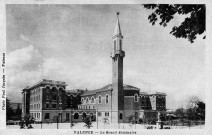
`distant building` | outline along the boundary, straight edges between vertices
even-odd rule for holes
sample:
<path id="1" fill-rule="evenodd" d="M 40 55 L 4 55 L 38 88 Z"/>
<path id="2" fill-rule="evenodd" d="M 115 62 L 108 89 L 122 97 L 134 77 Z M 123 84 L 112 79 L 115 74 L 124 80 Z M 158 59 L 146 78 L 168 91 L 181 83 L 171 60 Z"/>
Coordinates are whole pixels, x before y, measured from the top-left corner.
<path id="1" fill-rule="evenodd" d="M 123 59 L 125 56 L 125 52 L 122 50 L 123 38 L 121 31 L 119 20 L 117 15 L 117 20 L 115 29 L 113 37 L 113 49 L 111 54 L 112 62 L 112 84 L 107 85 L 102 88 L 95 90 L 66 90 L 67 83 L 63 82 L 50 80 L 45 80 L 45 79 L 30 87 L 25 88 L 22 90 L 23 98 L 22 102 L 23 104 L 22 108 L 23 112 L 23 115 L 27 114 L 31 114 L 37 121 L 50 122 L 55 122 L 59 119 L 59 122 L 82 121 L 83 117 L 88 116 L 94 121 L 96 120 L 101 121 L 106 117 L 110 123 L 119 123 L 128 122 L 130 116 L 133 116 L 137 123 L 140 119 L 144 120 L 147 119 L 151 120 L 157 118 L 158 111 L 166 111 L 166 94 L 164 93 L 157 92 L 153 94 L 149 94 L 141 91 L 139 88 L 129 85 L 123 84 Z"/>

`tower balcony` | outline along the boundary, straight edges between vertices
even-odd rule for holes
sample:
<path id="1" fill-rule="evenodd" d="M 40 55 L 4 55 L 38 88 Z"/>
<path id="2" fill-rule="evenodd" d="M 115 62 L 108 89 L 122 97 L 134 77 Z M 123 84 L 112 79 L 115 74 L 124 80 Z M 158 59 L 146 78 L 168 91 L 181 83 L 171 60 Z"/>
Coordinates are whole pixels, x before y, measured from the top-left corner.
<path id="1" fill-rule="evenodd" d="M 117 56 L 125 57 L 125 52 L 121 50 L 114 50 L 111 54 L 112 59 L 113 58 Z"/>

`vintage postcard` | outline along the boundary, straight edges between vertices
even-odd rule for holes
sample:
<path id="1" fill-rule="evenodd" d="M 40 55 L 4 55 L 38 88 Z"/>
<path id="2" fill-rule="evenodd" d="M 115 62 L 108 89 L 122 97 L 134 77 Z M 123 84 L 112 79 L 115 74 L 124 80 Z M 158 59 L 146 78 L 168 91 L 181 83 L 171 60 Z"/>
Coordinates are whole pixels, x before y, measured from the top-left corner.
<path id="1" fill-rule="evenodd" d="M 2 3 L 2 13 L 1 62 L 1 129 L 3 134 L 78 134 L 100 134 L 104 135 L 139 134 L 212 134 L 211 125 L 212 121 L 211 114 L 212 93 L 211 86 L 211 65 L 212 61 L 210 55 L 212 50 L 209 41 L 210 18 L 208 13 L 210 4 L 185 2 L 180 3 L 128 1 L 123 2 L 119 1 L 114 2 L 82 1 L 44 1 L 18 1 L 14 2 L 10 1 Z"/>

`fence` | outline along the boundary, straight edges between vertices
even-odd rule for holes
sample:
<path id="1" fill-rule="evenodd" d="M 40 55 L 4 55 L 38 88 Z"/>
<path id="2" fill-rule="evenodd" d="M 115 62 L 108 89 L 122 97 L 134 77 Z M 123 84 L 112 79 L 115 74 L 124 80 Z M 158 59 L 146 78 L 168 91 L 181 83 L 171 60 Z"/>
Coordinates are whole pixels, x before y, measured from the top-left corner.
<path id="1" fill-rule="evenodd" d="M 156 129 L 160 128 L 165 129 L 204 129 L 204 124 L 205 124 L 204 120 L 198 119 L 200 120 L 189 120 L 185 118 L 171 118 L 163 117 L 158 115 L 158 112 L 154 111 L 136 111 L 132 110 L 134 111 L 123 112 L 123 113 L 120 117 L 120 112 L 116 112 L 117 116 L 112 115 L 111 112 L 100 111 L 96 111 L 96 113 L 92 115 L 92 119 L 90 115 L 84 115 L 87 113 L 82 113 L 81 112 L 80 117 L 76 117 L 79 119 L 74 119 L 74 113 L 71 114 L 71 118 L 66 119 L 66 118 L 62 120 L 60 117 L 61 113 L 57 117 L 56 121 L 55 121 L 55 116 L 50 117 L 54 119 L 54 120 L 50 121 L 37 122 L 31 123 L 32 127 L 36 129 L 84 129 L 88 128 L 95 129 Z M 120 121 L 118 122 L 113 122 L 113 119 L 117 119 Z M 14 124 L 14 128 L 20 128 L 20 126 L 19 125 L 15 126 Z M 166 116 L 165 112 L 161 112 L 162 113 Z M 64 115 L 64 117 L 66 116 L 70 116 L 68 115 Z M 26 125 L 25 128 L 27 128 Z"/>

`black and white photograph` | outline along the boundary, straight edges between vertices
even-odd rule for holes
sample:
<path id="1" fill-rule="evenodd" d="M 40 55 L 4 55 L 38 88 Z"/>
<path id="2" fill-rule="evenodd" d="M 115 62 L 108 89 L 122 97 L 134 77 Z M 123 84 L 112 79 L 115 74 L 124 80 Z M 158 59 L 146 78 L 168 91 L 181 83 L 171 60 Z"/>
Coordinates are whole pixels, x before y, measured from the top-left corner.
<path id="1" fill-rule="evenodd" d="M 5 100 L 6 104 L 5 118 L 6 130 L 17 129 L 21 130 L 40 129 L 98 130 L 102 130 L 107 134 L 136 134 L 136 130 L 149 130 L 153 131 L 164 130 L 205 130 L 206 112 L 205 84 L 206 78 L 206 4 L 144 4 L 5 4 L 6 56 L 6 66 L 5 70 L 6 94 Z M 122 130 L 117 133 L 112 130 Z"/>

